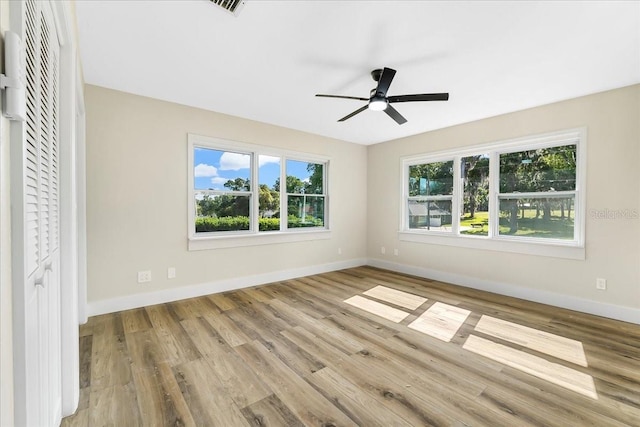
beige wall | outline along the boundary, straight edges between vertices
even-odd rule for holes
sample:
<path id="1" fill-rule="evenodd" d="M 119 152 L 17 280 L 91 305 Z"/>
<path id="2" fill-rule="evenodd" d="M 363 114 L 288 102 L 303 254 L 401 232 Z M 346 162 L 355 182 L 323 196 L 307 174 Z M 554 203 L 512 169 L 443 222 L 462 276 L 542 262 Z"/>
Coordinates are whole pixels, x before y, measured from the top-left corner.
<path id="1" fill-rule="evenodd" d="M 166 290 L 178 290 L 183 287 L 315 266 L 366 257 L 366 147 L 247 120 L 87 85 L 85 95 L 87 122 L 87 220 L 88 254 L 88 304 L 140 294 Z M 331 239 L 237 248 L 196 251 L 187 251 L 187 178 L 189 172 L 187 162 L 187 133 L 191 133 L 321 155 L 330 157 L 330 207 Z M 151 270 L 153 279 L 151 283 L 137 284 L 137 272 L 141 270 Z M 167 267 L 176 267 L 178 278 L 167 280 Z"/>
<path id="2" fill-rule="evenodd" d="M 614 305 L 640 308 L 640 218 L 610 220 L 593 218 L 588 214 L 594 210 L 640 210 L 640 85 L 624 88 L 487 119 L 371 146 L 368 151 L 368 167 L 371 172 L 368 182 L 368 238 L 368 258 L 503 284 L 537 292 L 547 292 Z M 399 241 L 400 157 L 492 142 L 579 127 L 586 127 L 588 133 L 586 201 L 587 205 L 586 238 L 586 260 L 581 261 Z M 596 277 L 607 278 L 609 288 L 604 292 L 595 290 Z M 388 248 L 399 248 L 399 255 L 395 257 L 390 249 L 382 256 L 379 248 L 384 245 Z"/>
<path id="3" fill-rule="evenodd" d="M 189 286 L 355 259 L 366 259 L 482 280 L 523 290 L 557 295 L 560 306 L 563 298 L 640 309 L 640 219 L 595 219 L 588 214 L 595 210 L 640 210 L 640 126 L 640 85 L 575 99 L 366 147 L 93 86 L 86 87 L 87 123 L 88 241 L 89 303 L 154 291 L 175 290 Z M 587 181 L 586 260 L 574 260 L 406 242 L 398 239 L 399 219 L 400 157 L 492 142 L 579 127 L 587 128 Z M 187 248 L 187 136 L 187 132 L 331 156 L 332 237 L 328 240 L 189 252 Z M 154 280 L 147 284 L 137 284 L 136 271 L 150 269 Z M 595 290 L 596 276 L 608 279 L 607 291 Z M 166 280 L 166 267 L 177 267 L 177 279 Z M 388 248 L 386 255 L 380 254 L 380 245 Z M 343 256 L 338 255 L 337 247 L 343 248 Z"/>

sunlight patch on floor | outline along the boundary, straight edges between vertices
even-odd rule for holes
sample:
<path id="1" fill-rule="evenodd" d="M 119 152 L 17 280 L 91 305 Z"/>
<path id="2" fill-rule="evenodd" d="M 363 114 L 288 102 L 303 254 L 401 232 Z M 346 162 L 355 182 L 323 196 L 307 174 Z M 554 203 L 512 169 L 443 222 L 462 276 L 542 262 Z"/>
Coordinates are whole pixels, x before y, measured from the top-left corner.
<path id="1" fill-rule="evenodd" d="M 462 348 L 528 374 L 594 399 L 599 399 L 592 376 L 519 349 L 510 347 L 476 335 L 469 335 Z M 495 338 L 584 367 L 588 366 L 582 343 L 578 341 L 483 314 L 475 327 L 476 331 Z M 429 300 L 423 297 L 383 286 L 378 285 L 362 293 L 369 298 L 358 295 L 348 298 L 344 302 L 374 315 L 399 323 L 408 317 L 409 313 L 377 301 L 383 301 L 413 311 Z M 430 336 L 445 342 L 450 342 L 466 321 L 472 311 L 440 302 L 436 302 L 406 326 L 411 329 Z"/>
<path id="2" fill-rule="evenodd" d="M 581 342 L 521 325 L 489 316 L 483 315 L 475 328 L 476 331 L 552 356 L 584 367 L 588 367 L 583 347 Z"/>
<path id="3" fill-rule="evenodd" d="M 435 302 L 431 307 L 415 320 L 407 326 L 415 330 L 426 334 L 446 342 L 450 342 L 470 314 L 470 311 L 454 306 L 439 302 Z"/>
<path id="4" fill-rule="evenodd" d="M 589 375 L 564 366 L 559 364 L 548 361 L 542 358 L 474 335 L 470 335 L 463 346 L 464 349 L 483 356 L 508 366 L 552 383 L 594 399 L 598 399 L 593 378 Z"/>
<path id="5" fill-rule="evenodd" d="M 394 289 L 379 285 L 371 289 L 364 292 L 363 294 L 392 304 L 412 310 L 414 310 L 421 306 L 428 299 L 416 295 Z"/>

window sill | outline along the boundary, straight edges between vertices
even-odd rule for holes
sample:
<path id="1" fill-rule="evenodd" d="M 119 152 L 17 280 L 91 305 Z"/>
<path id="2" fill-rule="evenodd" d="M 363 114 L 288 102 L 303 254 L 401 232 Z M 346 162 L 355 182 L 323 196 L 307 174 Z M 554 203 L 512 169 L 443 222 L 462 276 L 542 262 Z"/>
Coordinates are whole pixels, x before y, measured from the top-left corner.
<path id="1" fill-rule="evenodd" d="M 585 260 L 585 248 L 574 244 L 536 241 L 532 242 L 516 241 L 512 239 L 491 239 L 484 237 L 460 236 L 441 234 L 426 234 L 419 232 L 399 231 L 399 240 L 411 242 L 460 247 L 476 249 L 497 251 L 549 257 L 581 260 Z"/>
<path id="2" fill-rule="evenodd" d="M 197 236 L 189 238 L 188 245 L 188 251 L 218 249 L 264 245 L 328 239 L 332 236 L 330 230 L 324 229 L 319 230 L 290 231 L 284 232 L 265 232 L 258 234 L 252 234 L 217 236 Z"/>

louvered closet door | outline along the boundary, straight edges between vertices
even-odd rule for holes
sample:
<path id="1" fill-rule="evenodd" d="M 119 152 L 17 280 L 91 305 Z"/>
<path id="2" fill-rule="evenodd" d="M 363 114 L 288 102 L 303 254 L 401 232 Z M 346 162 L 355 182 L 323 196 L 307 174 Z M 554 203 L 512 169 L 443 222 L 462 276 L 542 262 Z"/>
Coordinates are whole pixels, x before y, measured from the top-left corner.
<path id="1" fill-rule="evenodd" d="M 61 415 L 61 378 L 59 256 L 58 145 L 58 99 L 59 45 L 49 1 L 27 0 L 23 5 L 24 25 L 22 35 L 25 47 L 27 115 L 22 131 L 22 228 L 24 259 L 23 277 L 24 323 L 24 342 L 15 350 L 18 359 L 23 352 L 24 366 L 16 372 L 17 393 L 16 400 L 16 421 L 18 425 L 35 426 L 47 426 L 58 425 Z"/>

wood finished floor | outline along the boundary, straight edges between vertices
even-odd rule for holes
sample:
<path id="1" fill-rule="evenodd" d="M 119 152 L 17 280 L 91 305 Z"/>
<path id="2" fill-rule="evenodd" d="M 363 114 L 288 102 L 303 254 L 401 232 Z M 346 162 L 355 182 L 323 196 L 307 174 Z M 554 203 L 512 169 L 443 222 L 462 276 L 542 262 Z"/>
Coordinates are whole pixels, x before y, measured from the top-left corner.
<path id="1" fill-rule="evenodd" d="M 640 426 L 640 326 L 629 324 L 372 268 L 360 267 L 252 288 L 94 317 L 80 329 L 81 392 L 78 413 L 63 420 L 62 426 L 433 426 Z M 470 335 L 502 344 L 593 377 L 598 399 L 593 399 L 462 348 Z M 582 342 L 588 366 L 584 367 L 474 330 L 482 314 Z M 411 313 L 398 324 L 343 302 L 380 285 L 428 299 L 415 310 L 379 300 L 388 306 Z M 449 343 L 407 327 L 437 301 L 472 312 Z"/>

